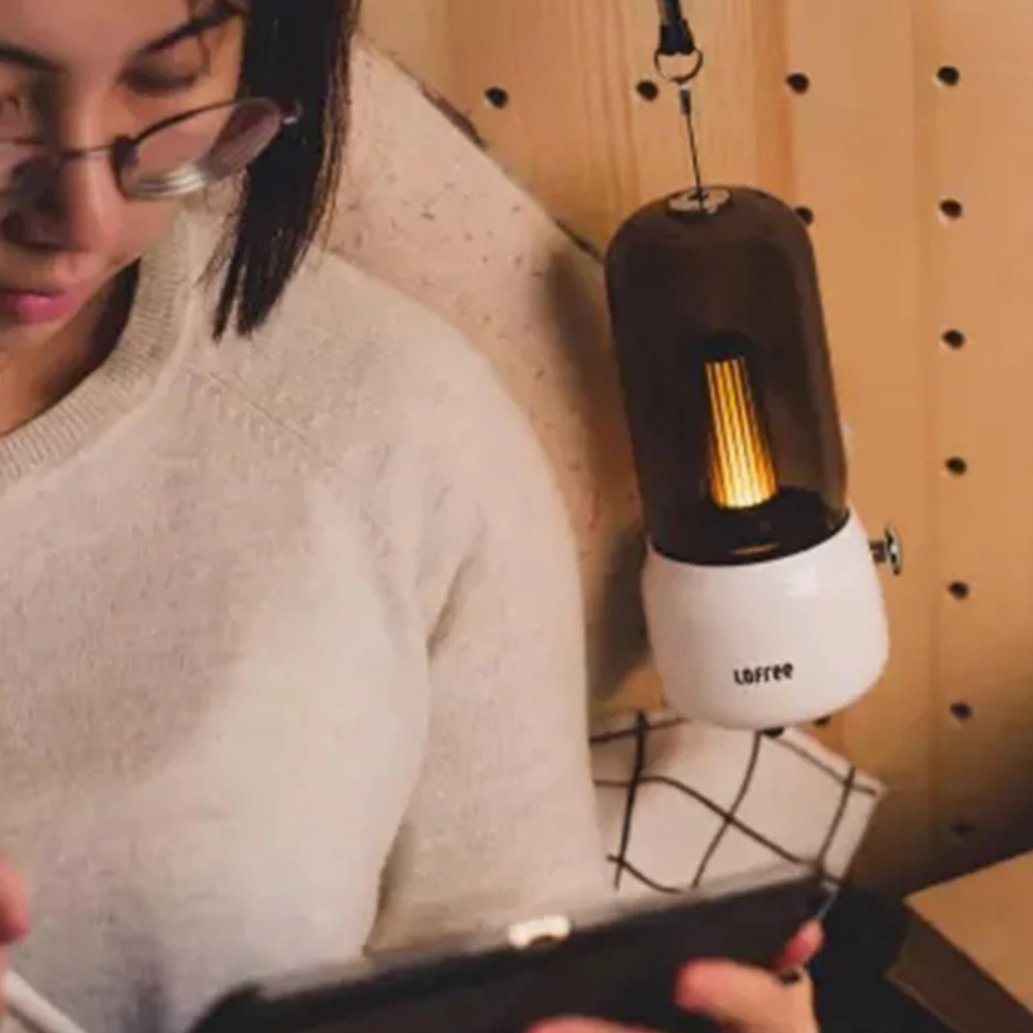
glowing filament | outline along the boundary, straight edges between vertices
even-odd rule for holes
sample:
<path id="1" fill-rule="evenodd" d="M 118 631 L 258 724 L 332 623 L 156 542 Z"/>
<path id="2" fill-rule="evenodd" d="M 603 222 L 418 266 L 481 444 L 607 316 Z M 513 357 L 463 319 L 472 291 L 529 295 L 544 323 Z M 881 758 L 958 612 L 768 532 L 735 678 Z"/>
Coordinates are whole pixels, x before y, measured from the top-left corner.
<path id="1" fill-rule="evenodd" d="M 776 495 L 778 488 L 771 450 L 755 404 L 745 357 L 731 357 L 706 363 L 705 372 L 711 422 L 709 465 L 710 492 L 717 505 L 729 509 L 745 509 L 765 503 Z"/>

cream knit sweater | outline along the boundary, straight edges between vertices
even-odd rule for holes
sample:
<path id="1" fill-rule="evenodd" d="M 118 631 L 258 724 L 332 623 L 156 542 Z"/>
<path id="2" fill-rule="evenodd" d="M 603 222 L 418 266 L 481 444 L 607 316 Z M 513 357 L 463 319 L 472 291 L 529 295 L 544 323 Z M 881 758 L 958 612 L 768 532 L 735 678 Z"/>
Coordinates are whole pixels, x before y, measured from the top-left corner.
<path id="1" fill-rule="evenodd" d="M 355 957 L 373 941 L 394 944 L 493 921 L 580 893 L 601 866 L 588 764 L 579 582 L 564 514 L 532 437 L 482 361 L 436 319 L 334 258 L 310 260 L 271 324 L 254 340 L 210 340 L 211 295 L 198 286 L 214 240 L 207 228 L 184 219 L 143 264 L 138 298 L 124 339 L 107 364 L 54 409 L 0 442 L 0 640 L 0 847 L 31 880 L 35 931 L 13 960 L 20 974 L 94 1033 L 180 1033 L 210 1001 L 238 981 Z"/>

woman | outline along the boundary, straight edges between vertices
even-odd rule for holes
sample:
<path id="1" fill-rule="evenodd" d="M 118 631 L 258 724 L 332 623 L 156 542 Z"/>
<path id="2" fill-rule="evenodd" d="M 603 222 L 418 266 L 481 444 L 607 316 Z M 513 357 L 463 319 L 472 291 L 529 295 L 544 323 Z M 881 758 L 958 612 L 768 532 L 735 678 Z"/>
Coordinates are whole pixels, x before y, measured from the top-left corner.
<path id="1" fill-rule="evenodd" d="M 355 10 L 342 0 L 0 0 L 0 555 L 5 573 L 0 622 L 5 667 L 0 698 L 0 847 L 31 885 L 32 930 L 17 952 L 18 971 L 90 1030 L 183 1031 L 212 998 L 237 983 L 502 919 L 585 891 L 599 861 L 587 764 L 578 578 L 562 510 L 529 433 L 486 369 L 446 327 L 344 264 L 307 253 L 333 192 L 342 136 L 343 60 Z M 805 1031 L 792 995 L 766 976 L 724 969 L 689 972 L 686 1003 L 746 1030 Z M 240 174 L 240 204 L 227 224 L 181 200 Z M 0 874 L 0 942 L 20 937 L 28 923 L 13 874 Z M 813 948 L 813 931 L 794 946 L 786 964 L 797 965 Z"/>

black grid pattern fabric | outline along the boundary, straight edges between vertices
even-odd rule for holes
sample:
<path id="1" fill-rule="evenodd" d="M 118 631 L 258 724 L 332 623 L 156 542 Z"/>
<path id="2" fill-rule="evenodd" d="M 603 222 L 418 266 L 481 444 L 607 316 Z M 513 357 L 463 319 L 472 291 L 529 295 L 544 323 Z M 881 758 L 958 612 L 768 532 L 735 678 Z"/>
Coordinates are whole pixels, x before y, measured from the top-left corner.
<path id="1" fill-rule="evenodd" d="M 804 734 L 790 730 L 778 737 L 724 730 L 680 720 L 668 712 L 634 714 L 609 721 L 596 728 L 593 738 L 593 763 L 603 829 L 615 888 L 622 894 L 679 893 L 711 881 L 788 862 L 819 870 L 833 882 L 842 882 L 855 856 L 883 793 L 882 786 Z"/>

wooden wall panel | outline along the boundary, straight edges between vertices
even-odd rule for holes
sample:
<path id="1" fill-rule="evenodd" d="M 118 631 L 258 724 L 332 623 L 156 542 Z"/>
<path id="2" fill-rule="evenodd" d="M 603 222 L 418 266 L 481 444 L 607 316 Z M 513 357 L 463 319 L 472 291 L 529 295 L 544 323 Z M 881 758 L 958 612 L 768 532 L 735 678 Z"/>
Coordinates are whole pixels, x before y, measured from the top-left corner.
<path id="1" fill-rule="evenodd" d="M 1033 105 L 1033 8 L 1024 0 L 1001 0 L 989 18 L 982 0 L 693 0 L 686 5 L 709 61 L 697 98 L 708 179 L 754 183 L 812 210 L 836 372 L 849 442 L 854 501 L 873 532 L 891 519 L 905 536 L 906 576 L 886 584 L 893 634 L 893 660 L 882 687 L 824 732 L 829 742 L 889 782 L 893 789 L 863 869 L 871 881 L 908 888 L 1033 843 L 1033 525 L 1033 432 L 1023 424 L 1026 382 L 1033 377 L 1033 349 L 1026 344 L 1031 277 L 1033 137 L 1022 120 Z M 654 0 L 366 0 L 366 33 L 472 124 L 495 157 L 564 223 L 598 250 L 636 205 L 686 183 L 688 163 L 675 97 L 667 91 L 650 103 L 634 87 L 653 76 L 656 12 Z M 947 196 L 963 202 L 963 218 L 946 221 L 937 206 Z M 967 334 L 965 348 L 941 345 L 940 333 L 953 326 Z M 798 95 L 785 85 L 790 71 L 808 74 L 811 89 Z M 936 68 L 951 63 L 962 73 L 954 87 L 937 81 Z M 948 474 L 943 463 L 953 455 L 969 463 L 965 475 Z M 505 89 L 509 103 L 496 108 L 485 99 L 489 87 Z M 965 601 L 948 594 L 953 580 L 971 585 Z M 632 694 L 653 692 L 654 680 L 633 683 Z"/>
<path id="2" fill-rule="evenodd" d="M 931 168 L 922 198 L 923 266 L 929 284 L 923 340 L 935 352 L 936 409 L 931 463 L 936 469 L 937 585 L 937 823 L 940 852 L 951 870 L 962 871 L 986 856 L 1027 847 L 1033 840 L 1033 461 L 1033 423 L 1029 419 L 1033 352 L 1030 345 L 1033 221 L 1033 138 L 1027 120 L 1033 101 L 1033 9 L 1026 3 L 1010 0 L 995 5 L 993 18 L 976 3 L 954 0 L 925 1 L 918 6 L 924 27 L 921 90 L 928 108 L 923 151 Z M 949 326 L 964 331 L 967 343 L 959 351 L 936 345 L 939 334 Z M 962 74 L 955 88 L 937 83 L 934 69 L 949 62 Z M 936 207 L 944 197 L 963 203 L 963 217 L 945 221 Z M 943 465 L 951 456 L 965 460 L 967 473 L 952 475 Z M 947 591 L 952 582 L 966 582 L 971 593 L 963 600 Z"/>
<path id="3" fill-rule="evenodd" d="M 860 763 L 877 771 L 894 790 L 869 851 L 876 865 L 891 864 L 895 877 L 911 885 L 930 875 L 932 838 L 932 613 L 928 595 L 933 574 L 929 532 L 929 350 L 921 347 L 916 193 L 915 108 L 911 90 L 913 28 L 909 6 L 896 0 L 869 0 L 864 4 L 822 1 L 791 5 L 789 56 L 793 68 L 810 76 L 811 90 L 795 99 L 793 117 L 795 201 L 814 210 L 813 226 L 843 418 L 848 428 L 852 495 L 871 532 L 891 517 L 906 543 L 907 576 L 885 586 L 893 636 L 890 670 L 878 690 L 837 722 L 832 741 Z"/>

